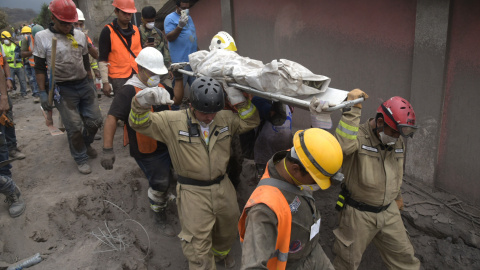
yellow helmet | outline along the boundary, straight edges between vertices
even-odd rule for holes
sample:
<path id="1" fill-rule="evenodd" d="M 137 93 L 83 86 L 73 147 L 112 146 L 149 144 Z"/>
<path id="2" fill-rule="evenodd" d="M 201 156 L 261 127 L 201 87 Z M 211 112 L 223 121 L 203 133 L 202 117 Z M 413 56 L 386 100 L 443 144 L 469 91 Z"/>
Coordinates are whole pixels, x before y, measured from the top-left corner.
<path id="1" fill-rule="evenodd" d="M 320 187 L 322 189 L 328 189 L 331 185 L 331 180 L 330 178 L 336 175 L 340 169 L 343 161 L 343 154 L 340 144 L 334 136 L 325 130 L 317 128 L 311 128 L 306 130 L 300 130 L 296 132 L 293 139 L 295 154 L 292 152 L 292 157 L 296 155 L 306 170 Z"/>
<path id="2" fill-rule="evenodd" d="M 210 51 L 216 49 L 223 49 L 231 51 L 237 51 L 237 50 L 234 39 L 231 35 L 224 31 L 219 31 L 212 39 L 209 48 Z"/>
<path id="3" fill-rule="evenodd" d="M 28 26 L 24 26 L 21 31 L 21 34 L 30 33 L 31 33 L 31 28 Z"/>
<path id="4" fill-rule="evenodd" d="M 3 31 L 1 34 L 1 38 L 11 38 L 11 34 L 7 31 Z"/>

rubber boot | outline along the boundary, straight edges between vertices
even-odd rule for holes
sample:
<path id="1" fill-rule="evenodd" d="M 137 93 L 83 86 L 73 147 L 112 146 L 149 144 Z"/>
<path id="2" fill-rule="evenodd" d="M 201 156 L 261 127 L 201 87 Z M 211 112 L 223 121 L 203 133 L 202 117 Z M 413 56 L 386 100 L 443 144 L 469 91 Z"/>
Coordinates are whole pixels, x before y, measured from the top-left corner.
<path id="1" fill-rule="evenodd" d="M 156 191 L 149 187 L 148 194 L 151 208 L 155 214 L 155 220 L 159 226 L 161 233 L 166 236 L 171 237 L 176 235 L 171 224 L 169 224 L 166 211 L 168 201 L 168 197 L 167 192 L 162 192 Z"/>
<path id="2" fill-rule="evenodd" d="M 24 201 L 21 197 L 21 193 L 17 186 L 14 192 L 13 192 L 9 194 L 5 194 L 6 196 L 5 202 L 9 205 L 9 212 L 11 217 L 14 218 L 20 216 L 25 210 L 26 206 Z"/>
<path id="3" fill-rule="evenodd" d="M 215 262 L 217 263 L 221 263 L 223 261 L 225 268 L 229 269 L 234 267 L 236 263 L 235 258 L 228 253 L 224 258 L 219 257 L 215 256 Z"/>

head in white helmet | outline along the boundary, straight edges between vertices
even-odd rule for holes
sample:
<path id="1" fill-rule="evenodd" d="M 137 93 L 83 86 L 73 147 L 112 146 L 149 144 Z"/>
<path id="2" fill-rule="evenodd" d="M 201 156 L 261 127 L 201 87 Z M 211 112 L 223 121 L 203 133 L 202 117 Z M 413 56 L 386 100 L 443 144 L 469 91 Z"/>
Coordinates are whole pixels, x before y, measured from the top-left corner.
<path id="1" fill-rule="evenodd" d="M 211 43 L 209 47 L 210 51 L 217 49 L 223 49 L 231 51 L 237 51 L 236 45 L 234 40 L 231 36 L 231 35 L 224 31 L 220 31 L 212 38 Z"/>
<path id="2" fill-rule="evenodd" d="M 78 21 L 73 23 L 75 28 L 82 31 L 84 29 L 85 25 L 85 18 L 83 13 L 80 9 L 76 8 L 77 13 L 78 17 Z"/>
<path id="3" fill-rule="evenodd" d="M 157 86 L 160 82 L 160 75 L 167 74 L 168 70 L 164 64 L 164 59 L 162 53 L 156 49 L 152 47 L 147 47 L 142 49 L 138 55 L 135 60 L 138 65 L 138 77 L 143 83 L 149 87 Z"/>

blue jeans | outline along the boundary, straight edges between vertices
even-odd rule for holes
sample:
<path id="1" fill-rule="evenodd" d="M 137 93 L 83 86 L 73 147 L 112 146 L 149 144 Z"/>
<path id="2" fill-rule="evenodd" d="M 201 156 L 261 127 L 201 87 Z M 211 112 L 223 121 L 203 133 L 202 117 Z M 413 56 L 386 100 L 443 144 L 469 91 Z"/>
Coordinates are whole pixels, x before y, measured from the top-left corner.
<path id="1" fill-rule="evenodd" d="M 153 190 L 161 192 L 166 192 L 169 187 L 170 181 L 172 177 L 170 166 L 171 166 L 171 161 L 168 150 L 161 153 L 147 158 L 135 158 L 135 160 L 146 176 L 149 182 L 149 185 Z"/>
<path id="2" fill-rule="evenodd" d="M 88 146 L 94 141 L 94 137 L 98 130 L 102 126 L 103 121 L 95 91 L 86 78 L 81 80 L 62 83 L 57 86 L 61 97 L 55 95 L 54 100 L 55 105 L 59 112 L 66 130 L 71 154 L 78 165 L 86 163 L 88 159 L 86 151 Z"/>
<path id="3" fill-rule="evenodd" d="M 20 84 L 20 92 L 22 96 L 26 96 L 27 95 L 26 88 L 26 81 L 25 72 L 23 68 L 10 68 L 11 72 L 11 76 L 13 79 L 16 75 L 19 80 Z"/>
<path id="4" fill-rule="evenodd" d="M 5 131 L 5 126 L 1 125 L 0 126 L 0 162 L 5 161 L 9 159 L 9 154 L 6 140 Z M 12 167 L 11 163 L 7 165 L 0 168 L 0 175 L 2 176 L 6 176 L 11 177 L 12 175 L 10 170 Z"/>
<path id="5" fill-rule="evenodd" d="M 38 85 L 36 80 L 36 76 L 35 72 L 34 67 L 31 67 L 28 63 L 26 66 L 25 64 L 25 69 L 26 73 L 29 78 L 30 82 L 30 85 L 32 89 L 32 96 L 37 97 L 39 96 L 39 90 Z"/>
<path id="6" fill-rule="evenodd" d="M 7 147 L 8 151 L 13 150 L 17 148 L 17 143 L 16 136 L 15 127 L 4 127 L 4 131 Z M 13 105 L 10 97 L 8 97 L 8 101 L 10 108 L 7 112 L 7 116 L 13 121 Z"/>

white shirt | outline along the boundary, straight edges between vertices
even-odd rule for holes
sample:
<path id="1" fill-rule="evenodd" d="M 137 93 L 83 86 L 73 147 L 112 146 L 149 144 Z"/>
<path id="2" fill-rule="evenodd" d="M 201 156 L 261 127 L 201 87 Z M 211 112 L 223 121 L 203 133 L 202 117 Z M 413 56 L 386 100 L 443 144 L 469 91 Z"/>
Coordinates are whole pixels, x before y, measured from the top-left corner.
<path id="1" fill-rule="evenodd" d="M 55 80 L 58 82 L 63 82 L 82 79 L 86 77 L 87 73 L 84 67 L 83 60 L 83 55 L 88 54 L 87 39 L 84 33 L 78 30 L 74 29 L 74 38 L 78 45 L 77 47 L 73 46 L 71 40 L 65 35 L 57 33 L 53 33 L 48 29 L 36 33 L 35 39 L 34 50 L 33 55 L 42 58 L 46 58 L 48 67 L 51 67 L 52 38 L 57 37 L 57 43 L 55 65 Z"/>

